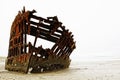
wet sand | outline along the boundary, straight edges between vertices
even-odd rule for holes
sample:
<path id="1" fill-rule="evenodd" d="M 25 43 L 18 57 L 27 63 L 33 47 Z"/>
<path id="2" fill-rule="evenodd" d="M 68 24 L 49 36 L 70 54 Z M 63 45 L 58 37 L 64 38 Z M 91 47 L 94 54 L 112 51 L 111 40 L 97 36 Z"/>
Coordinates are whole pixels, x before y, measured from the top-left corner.
<path id="1" fill-rule="evenodd" d="M 104 61 L 72 61 L 70 67 L 67 69 L 62 70 L 53 72 L 45 73 L 27 74 L 16 72 L 14 72 L 8 71 L 4 69 L 5 63 L 5 58 L 0 57 L 0 80 L 120 80 L 120 60 L 116 60 Z"/>

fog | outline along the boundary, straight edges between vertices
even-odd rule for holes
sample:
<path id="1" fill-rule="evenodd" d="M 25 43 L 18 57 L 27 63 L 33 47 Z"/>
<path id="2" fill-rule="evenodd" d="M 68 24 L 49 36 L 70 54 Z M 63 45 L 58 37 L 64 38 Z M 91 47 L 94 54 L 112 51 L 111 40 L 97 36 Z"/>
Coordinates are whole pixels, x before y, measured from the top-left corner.
<path id="1" fill-rule="evenodd" d="M 9 39 L 10 31 L 11 26 L 13 21 L 19 10 L 22 10 L 24 5 L 26 8 L 26 10 L 31 10 L 35 9 L 37 11 L 36 15 L 40 16 L 45 18 L 49 16 L 58 16 L 58 18 L 66 27 L 68 29 L 74 34 L 74 39 L 76 42 L 76 48 L 73 52 L 71 56 L 72 59 L 88 56 L 108 56 L 118 58 L 120 58 L 120 13 L 120 1 L 118 0 L 41 0 L 37 1 L 33 0 L 1 0 L 0 3 L 0 11 L 1 9 L 0 18 L 1 23 L 0 26 L 1 26 L 0 33 L 0 56 L 7 56 L 8 52 Z"/>

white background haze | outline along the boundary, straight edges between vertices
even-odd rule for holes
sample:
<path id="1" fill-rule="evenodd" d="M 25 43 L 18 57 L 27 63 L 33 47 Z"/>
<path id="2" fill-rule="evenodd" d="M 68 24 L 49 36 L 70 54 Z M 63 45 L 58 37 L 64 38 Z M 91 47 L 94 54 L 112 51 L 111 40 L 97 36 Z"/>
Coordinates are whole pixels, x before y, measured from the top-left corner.
<path id="1" fill-rule="evenodd" d="M 31 10 L 35 9 L 37 12 L 37 16 L 40 16 L 45 18 L 49 16 L 58 16 L 58 18 L 66 27 L 68 29 L 72 32 L 73 32 L 76 43 L 76 48 L 73 52 L 71 56 L 72 59 L 79 58 L 87 58 L 90 56 L 105 56 L 109 57 L 120 58 L 120 0 L 35 0 L 1 0 L 0 3 L 0 56 L 7 56 L 8 52 L 9 39 L 10 31 L 11 26 L 13 21 L 19 10 L 21 11 L 25 5 L 26 9 L 27 10 Z"/>

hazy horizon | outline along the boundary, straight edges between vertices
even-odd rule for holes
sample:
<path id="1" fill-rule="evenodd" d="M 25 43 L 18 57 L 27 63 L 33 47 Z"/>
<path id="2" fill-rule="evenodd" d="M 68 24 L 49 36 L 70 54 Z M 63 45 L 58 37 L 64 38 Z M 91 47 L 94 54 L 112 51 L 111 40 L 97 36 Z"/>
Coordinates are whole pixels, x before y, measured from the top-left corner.
<path id="1" fill-rule="evenodd" d="M 36 15 L 40 16 L 45 18 L 49 16 L 58 16 L 58 18 L 66 27 L 66 29 L 69 29 L 72 33 L 73 31 L 74 39 L 76 42 L 76 48 L 73 52 L 71 56 L 72 59 L 75 59 L 76 57 L 81 58 L 82 54 L 83 55 L 87 58 L 87 56 L 106 56 L 115 57 L 119 58 L 120 56 L 120 12 L 119 7 L 120 9 L 120 4 L 119 6 L 120 1 L 118 0 L 81 0 L 83 1 L 75 0 L 68 0 L 70 1 L 64 0 L 57 0 L 59 1 L 53 0 L 49 0 L 51 1 L 46 0 L 32 1 L 34 0 L 28 1 L 30 0 L 24 0 L 18 1 L 14 0 L 10 1 L 6 0 L 2 0 L 0 3 L 1 7 L 0 8 L 1 12 L 0 19 L 1 22 L 0 27 L 1 25 L 0 34 L 0 56 L 7 56 L 8 52 L 9 39 L 10 31 L 11 26 L 14 19 L 18 12 L 22 10 L 24 5 L 26 8 L 26 10 L 31 10 L 35 9 L 37 11 Z"/>

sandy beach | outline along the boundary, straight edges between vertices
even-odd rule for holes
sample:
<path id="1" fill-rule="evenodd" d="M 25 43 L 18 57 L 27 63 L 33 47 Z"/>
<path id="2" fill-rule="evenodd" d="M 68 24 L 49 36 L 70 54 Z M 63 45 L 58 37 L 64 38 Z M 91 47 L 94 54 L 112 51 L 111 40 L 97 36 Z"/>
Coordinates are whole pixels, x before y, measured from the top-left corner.
<path id="1" fill-rule="evenodd" d="M 102 61 L 72 61 L 70 67 L 67 69 L 62 70 L 53 72 L 46 73 L 42 73 L 32 74 L 31 73 L 27 74 L 17 72 L 13 72 L 5 70 L 4 68 L 5 62 L 5 58 L 2 58 L 1 56 L 0 61 L 0 80 L 120 80 L 120 60 L 116 60 Z"/>

